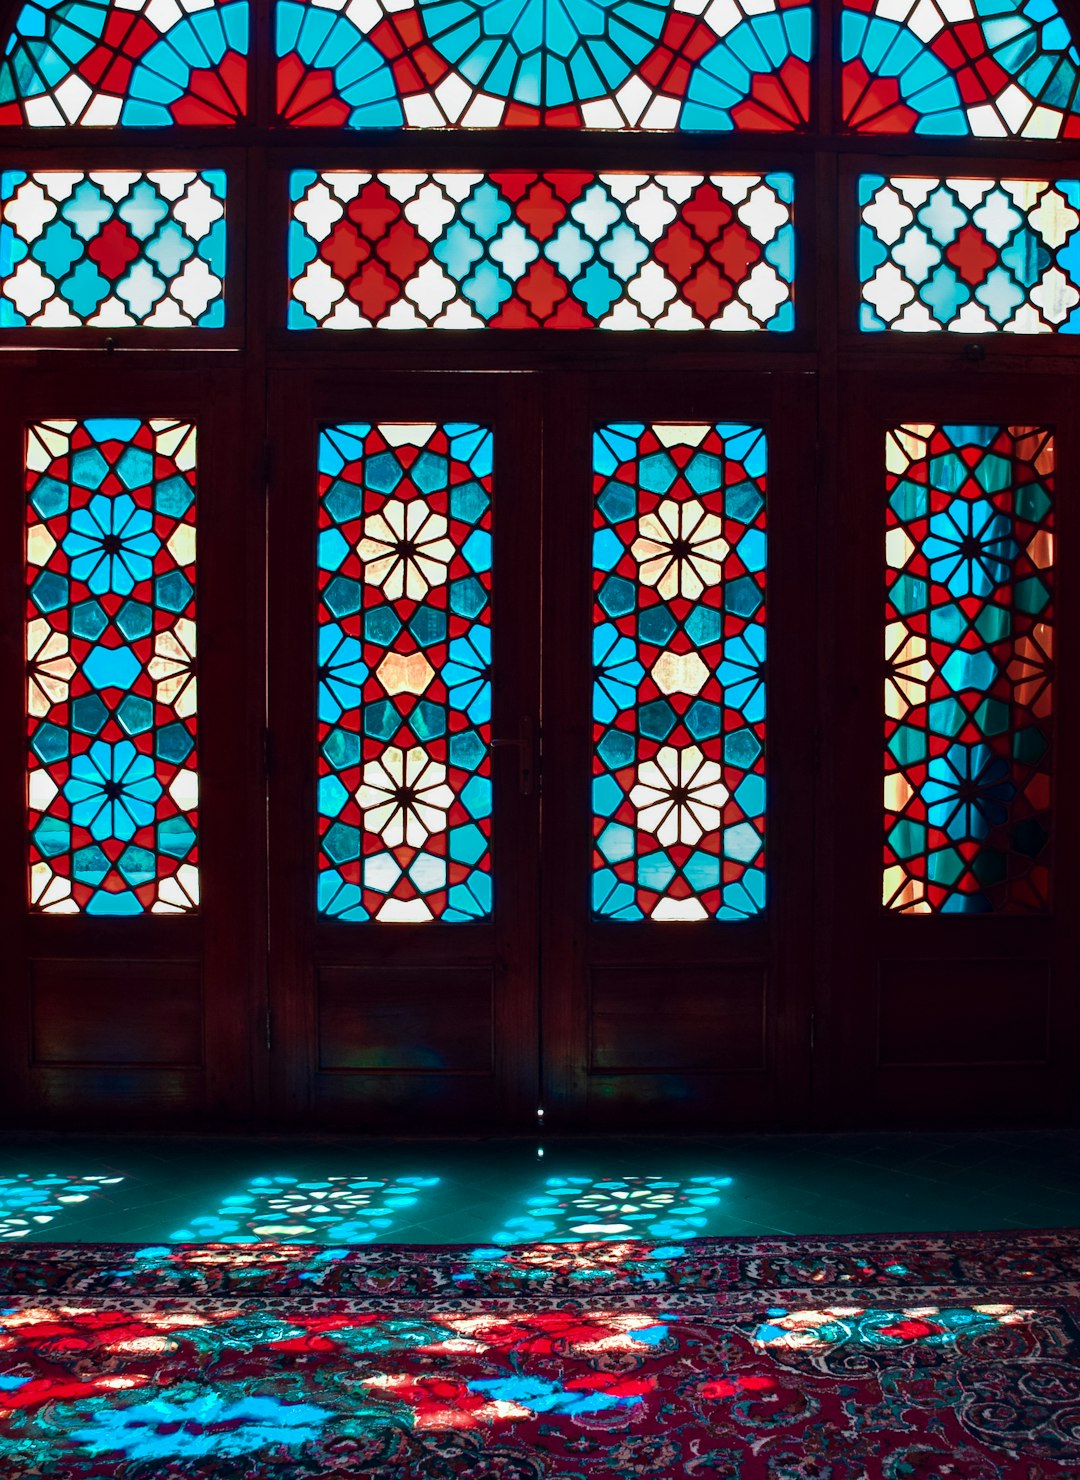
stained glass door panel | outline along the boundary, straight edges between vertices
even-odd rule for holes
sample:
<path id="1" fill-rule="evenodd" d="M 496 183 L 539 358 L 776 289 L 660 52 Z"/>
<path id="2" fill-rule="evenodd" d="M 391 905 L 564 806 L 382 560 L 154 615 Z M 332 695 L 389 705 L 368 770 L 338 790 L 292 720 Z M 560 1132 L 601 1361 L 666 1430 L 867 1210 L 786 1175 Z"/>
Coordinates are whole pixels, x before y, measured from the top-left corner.
<path id="1" fill-rule="evenodd" d="M 259 696 L 234 677 L 259 668 L 259 552 L 239 536 L 258 494 L 235 432 L 246 416 L 240 379 L 205 364 L 198 374 L 148 375 L 117 366 L 107 387 L 55 369 L 18 383 L 0 413 L 0 448 L 8 497 L 4 546 L 5 711 L 24 720 L 4 729 L 7 816 L 2 861 L 9 1023 L 3 1046 L 3 1094 L 10 1113 L 39 1123 L 81 1115 L 117 1122 L 239 1113 L 250 1103 L 260 980 L 261 892 Z"/>
<path id="2" fill-rule="evenodd" d="M 702 374 L 690 384 L 642 375 L 632 385 L 573 383 L 553 392 L 544 465 L 548 470 L 546 539 L 560 550 L 560 569 L 546 589 L 545 666 L 544 959 L 545 1091 L 552 1123 L 646 1126 L 781 1121 L 803 1102 L 808 1057 L 808 975 L 786 951 L 807 921 L 813 648 L 809 636 L 814 584 L 799 551 L 810 507 L 798 453 L 801 415 L 797 382 L 765 376 L 736 383 Z M 588 859 L 586 879 L 563 860 Z"/>
<path id="3" fill-rule="evenodd" d="M 442 378 L 353 376 L 338 384 L 292 378 L 281 390 L 279 479 L 291 497 L 271 500 L 271 875 L 278 1084 L 294 1106 L 315 1118 L 391 1128 L 519 1122 L 535 1096 L 538 801 L 532 750 L 538 730 L 537 621 L 538 400 L 531 377 L 458 376 L 451 391 Z"/>
<path id="4" fill-rule="evenodd" d="M 1076 557 L 1071 531 L 1078 467 L 1072 410 L 1059 382 L 994 375 L 969 388 L 926 378 L 916 387 L 849 386 L 846 401 L 850 439 L 836 557 L 841 572 L 829 682 L 837 697 L 825 746 L 824 806 L 837 819 L 820 866 L 831 917 L 827 1001 L 819 1042 L 830 1066 L 847 1063 L 852 1093 L 880 1119 L 1037 1118 L 1055 1113 L 1069 1074 L 1062 1047 L 1070 1032 L 1076 865 L 1060 831 L 1076 802 L 1075 781 L 1061 759 L 1061 739 L 1072 724 L 1073 697 L 1059 680 L 1060 644 Z M 876 785 L 856 759 L 866 745 L 883 757 Z M 873 877 L 852 863 L 863 856 L 877 861 Z M 855 548 L 874 558 L 849 559 Z"/>

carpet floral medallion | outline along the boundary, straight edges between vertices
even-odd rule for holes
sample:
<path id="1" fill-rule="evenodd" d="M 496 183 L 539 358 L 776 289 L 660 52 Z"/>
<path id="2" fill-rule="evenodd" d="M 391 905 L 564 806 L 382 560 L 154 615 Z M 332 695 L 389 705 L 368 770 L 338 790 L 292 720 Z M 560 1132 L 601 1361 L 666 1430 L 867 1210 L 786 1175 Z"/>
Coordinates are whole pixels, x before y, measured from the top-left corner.
<path id="1" fill-rule="evenodd" d="M 286 1477 L 362 1477 L 366 1480 L 692 1480 L 696 1477 L 784 1480 L 1024 1480 L 1080 1475 L 1080 1231 L 1031 1233 L 697 1240 L 683 1244 L 595 1243 L 480 1248 L 283 1245 L 29 1245 L 0 1249 L 0 1476 L 82 1480 L 282 1480 Z"/>

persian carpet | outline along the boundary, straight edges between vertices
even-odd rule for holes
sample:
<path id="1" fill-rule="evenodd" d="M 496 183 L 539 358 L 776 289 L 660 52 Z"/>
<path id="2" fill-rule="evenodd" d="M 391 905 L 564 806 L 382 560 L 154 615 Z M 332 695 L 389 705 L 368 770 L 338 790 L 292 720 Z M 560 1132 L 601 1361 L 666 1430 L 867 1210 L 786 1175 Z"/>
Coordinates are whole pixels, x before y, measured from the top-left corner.
<path id="1" fill-rule="evenodd" d="M 1080 1474 L 1080 1231 L 1027 1233 L 699 1240 L 683 1244 L 595 1243 L 472 1249 L 372 1246 L 348 1249 L 285 1244 L 0 1246 L 0 1476 L 157 1480 L 359 1476 L 369 1480 L 597 1480 L 621 1477 L 801 1480 L 1039 1480 Z"/>

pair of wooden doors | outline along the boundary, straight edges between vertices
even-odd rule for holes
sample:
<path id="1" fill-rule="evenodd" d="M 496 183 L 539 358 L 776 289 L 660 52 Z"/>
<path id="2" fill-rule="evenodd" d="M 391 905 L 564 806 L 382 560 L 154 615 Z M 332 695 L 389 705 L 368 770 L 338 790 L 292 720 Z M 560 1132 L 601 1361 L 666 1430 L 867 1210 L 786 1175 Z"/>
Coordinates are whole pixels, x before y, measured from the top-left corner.
<path id="1" fill-rule="evenodd" d="M 809 372 L 651 374 L 621 365 L 406 375 L 276 364 L 270 388 L 213 358 L 149 377 L 129 358 L 93 377 L 48 363 L 11 378 L 0 417 L 3 506 L 0 674 L 7 713 L 29 721 L 0 727 L 0 905 L 6 948 L 3 1092 L 8 1119 L 85 1124 L 272 1123 L 370 1130 L 534 1127 L 678 1128 L 1046 1119 L 1074 1116 L 1078 858 L 1069 844 L 1080 781 L 1063 760 L 1076 706 L 1079 462 L 1067 376 L 882 372 L 869 361 L 823 392 Z M 163 802 L 152 823 L 110 824 L 126 776 L 100 769 L 147 747 L 144 688 L 161 711 L 151 725 Z M 99 525 L 102 566 L 88 560 L 86 520 L 103 496 L 168 553 L 154 567 L 121 529 Z M 170 718 L 196 673 L 198 776 Z M 192 615 L 181 564 L 196 583 L 197 652 L 179 653 Z M 199 908 L 180 895 L 196 833 Z M 175 483 L 184 448 L 193 505 Z"/>
<path id="2" fill-rule="evenodd" d="M 275 1102 L 332 1123 L 395 1127 L 610 1125 L 764 1124 L 794 1118 L 805 1100 L 808 1069 L 809 982 L 798 963 L 809 922 L 811 795 L 812 654 L 797 651 L 813 581 L 798 555 L 812 536 L 812 468 L 795 452 L 808 407 L 804 377 L 591 377 L 568 372 L 282 378 L 270 423 L 282 435 L 269 502 L 270 943 Z M 724 621 L 744 634 L 725 709 L 715 675 Z M 796 767 L 773 766 L 766 837 L 762 742 L 767 722 L 770 754 L 802 757 Z M 766 722 L 765 611 L 771 643 Z M 768 909 L 761 888 L 764 848 L 770 867 Z M 664 847 L 641 846 L 648 820 Z M 646 572 L 637 591 L 622 567 Z"/>

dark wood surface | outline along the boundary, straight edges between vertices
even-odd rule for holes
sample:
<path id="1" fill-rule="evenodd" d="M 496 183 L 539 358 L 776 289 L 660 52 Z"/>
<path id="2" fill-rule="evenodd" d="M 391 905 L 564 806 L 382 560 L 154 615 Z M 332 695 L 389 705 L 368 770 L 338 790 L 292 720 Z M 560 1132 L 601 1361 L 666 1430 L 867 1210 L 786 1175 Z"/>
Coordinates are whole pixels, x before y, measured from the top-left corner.
<path id="1" fill-rule="evenodd" d="M 326 1125 L 350 1129 L 528 1128 L 542 1097 L 551 1126 L 624 1128 L 1075 1121 L 1078 851 L 1069 847 L 1080 796 L 1069 740 L 1080 720 L 1077 684 L 1057 683 L 1056 887 L 1050 916 L 1030 919 L 886 918 L 880 904 L 881 431 L 887 419 L 1052 419 L 1058 429 L 1058 672 L 1075 672 L 1080 625 L 1080 496 L 1075 428 L 1080 354 L 1072 337 L 857 335 L 853 176 L 863 169 L 1075 174 L 1076 143 L 841 136 L 833 131 L 836 0 L 821 3 L 813 130 L 792 137 L 417 133 L 388 137 L 322 130 L 273 130 L 269 3 L 254 5 L 253 118 L 233 131 L 4 130 L 0 151 L 12 167 L 215 165 L 230 171 L 228 329 L 216 332 L 7 330 L 0 333 L 0 770 L 1 1110 L 5 1123 L 81 1126 Z M 544 797 L 519 798 L 508 755 L 498 757 L 499 904 L 491 927 L 349 927 L 313 917 L 313 447 L 318 421 L 359 415 L 494 418 L 500 444 L 495 597 L 498 726 L 532 715 L 543 723 Z M 587 810 L 588 435 L 594 418 L 631 415 L 763 418 L 770 427 L 770 910 L 746 926 L 591 926 L 586 912 Z M 202 913 L 193 919 L 98 920 L 25 914 L 21 429 L 29 418 L 97 413 L 190 415 L 198 419 Z M 286 172 L 311 167 L 558 167 L 654 169 L 791 169 L 796 176 L 798 330 L 789 335 L 420 332 L 292 335 L 285 330 Z"/>

